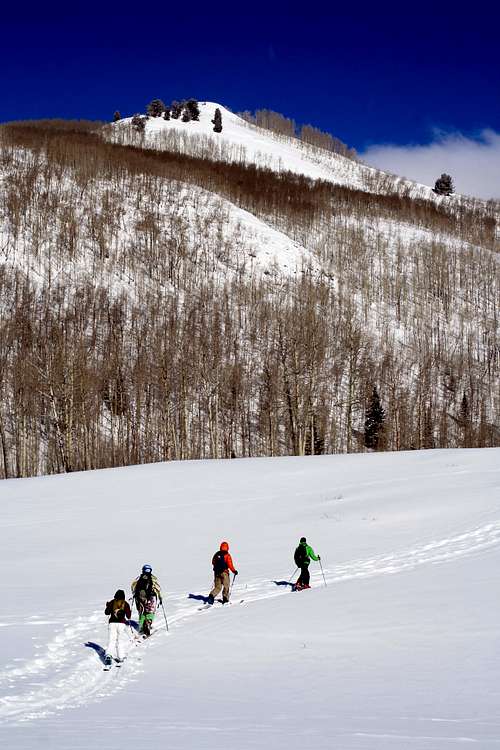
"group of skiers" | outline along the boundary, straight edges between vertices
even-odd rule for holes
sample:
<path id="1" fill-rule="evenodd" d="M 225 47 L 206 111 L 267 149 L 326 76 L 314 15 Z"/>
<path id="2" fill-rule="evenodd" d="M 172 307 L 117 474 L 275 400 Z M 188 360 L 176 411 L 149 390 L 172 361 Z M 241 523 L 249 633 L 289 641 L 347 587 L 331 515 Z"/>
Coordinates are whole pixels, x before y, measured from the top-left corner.
<path id="1" fill-rule="evenodd" d="M 138 627 L 138 636 L 133 634 L 130 624 L 132 614 L 130 605 L 122 589 L 117 590 L 113 599 L 106 603 L 105 614 L 109 616 L 109 633 L 108 644 L 105 655 L 105 664 L 107 668 L 115 661 L 119 666 L 126 657 L 131 640 L 135 637 L 147 638 L 151 635 L 153 623 L 158 606 L 162 605 L 161 587 L 157 578 L 153 574 L 151 565 L 145 564 L 139 576 L 132 581 L 130 601 L 134 601 L 139 616 Z M 215 599 L 222 589 L 222 604 L 228 603 L 230 595 L 230 571 L 236 577 L 238 573 L 234 566 L 227 541 L 223 541 L 212 559 L 212 565 L 214 577 L 214 586 L 206 598 L 207 604 L 214 604 Z M 320 561 L 321 557 L 316 555 L 311 546 L 307 544 L 306 538 L 302 536 L 294 554 L 294 561 L 300 573 L 292 589 L 298 591 L 310 588 L 309 564 L 311 560 Z"/>

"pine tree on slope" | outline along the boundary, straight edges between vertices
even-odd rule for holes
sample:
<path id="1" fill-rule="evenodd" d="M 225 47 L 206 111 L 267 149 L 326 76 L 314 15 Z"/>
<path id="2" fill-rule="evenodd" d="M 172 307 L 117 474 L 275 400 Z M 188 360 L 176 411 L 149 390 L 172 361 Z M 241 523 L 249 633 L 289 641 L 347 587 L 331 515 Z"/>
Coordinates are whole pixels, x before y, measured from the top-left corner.
<path id="1" fill-rule="evenodd" d="M 148 115 L 152 117 L 160 117 L 165 110 L 165 105 L 162 100 L 157 98 L 152 100 L 148 105 L 146 110 Z"/>
<path id="2" fill-rule="evenodd" d="M 146 122 L 146 118 L 139 114 L 135 114 L 132 118 L 132 126 L 136 131 L 140 133 L 144 133 L 145 129 Z"/>
<path id="3" fill-rule="evenodd" d="M 113 117 L 113 121 L 116 122 L 120 120 L 121 120 L 121 115 L 119 111 L 115 111 Z"/>
<path id="4" fill-rule="evenodd" d="M 186 107 L 189 112 L 191 121 L 199 121 L 200 112 L 197 100 L 192 98 L 186 101 Z"/>
<path id="5" fill-rule="evenodd" d="M 453 194 L 455 190 L 452 178 L 449 174 L 443 173 L 435 182 L 434 192 L 439 195 L 449 196 Z"/>
<path id="6" fill-rule="evenodd" d="M 376 388 L 374 386 L 370 402 L 365 418 L 364 439 L 365 447 L 369 449 L 377 450 L 380 444 L 380 440 L 384 425 L 385 419 L 385 413 L 380 401 L 380 397 Z"/>
<path id="7" fill-rule="evenodd" d="M 175 100 L 171 102 L 171 115 L 172 119 L 178 119 L 180 116 L 182 112 L 182 108 L 183 108 L 182 104 Z"/>
<path id="8" fill-rule="evenodd" d="M 212 122 L 214 126 L 213 131 L 217 133 L 223 132 L 222 131 L 222 117 L 221 112 L 219 108 L 216 108 Z"/>

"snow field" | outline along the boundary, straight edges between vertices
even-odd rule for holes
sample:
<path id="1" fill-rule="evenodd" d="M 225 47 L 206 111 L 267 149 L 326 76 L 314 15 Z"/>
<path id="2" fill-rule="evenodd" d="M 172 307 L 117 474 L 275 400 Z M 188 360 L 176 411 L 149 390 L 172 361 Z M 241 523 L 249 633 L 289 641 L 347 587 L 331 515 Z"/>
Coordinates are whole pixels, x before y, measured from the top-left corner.
<path id="1" fill-rule="evenodd" d="M 41 737 L 48 747 L 121 748 L 123 736 L 137 745 L 147 734 L 149 747 L 216 748 L 222 743 L 244 749 L 271 743 L 278 748 L 299 748 L 309 741 L 319 748 L 432 748 L 470 742 L 484 748 L 500 744 L 498 705 L 497 569 L 500 537 L 500 450 L 478 450 L 172 463 L 2 483 L 4 541 L 0 554 L 5 575 L 0 648 L 0 739 L 21 748 L 37 747 Z M 134 647 L 124 667 L 105 673 L 94 646 L 106 646 L 105 600 L 130 582 L 144 562 L 151 562 L 163 585 L 170 629 L 167 635 L 160 611 L 152 640 Z M 223 537 L 229 540 L 238 575 L 231 606 L 198 611 L 211 585 L 210 559 Z M 313 590 L 291 594 L 285 582 L 293 572 L 293 549 L 302 533 L 322 557 L 327 588 L 317 564 L 311 564 Z"/>

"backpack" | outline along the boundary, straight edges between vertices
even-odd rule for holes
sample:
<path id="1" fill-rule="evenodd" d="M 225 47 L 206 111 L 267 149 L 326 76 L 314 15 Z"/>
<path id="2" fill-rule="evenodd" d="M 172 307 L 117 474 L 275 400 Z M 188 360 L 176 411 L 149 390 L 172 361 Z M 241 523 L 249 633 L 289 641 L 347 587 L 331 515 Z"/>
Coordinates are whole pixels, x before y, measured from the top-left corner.
<path id="1" fill-rule="evenodd" d="M 212 563 L 215 575 L 220 575 L 228 569 L 228 567 L 225 558 L 227 553 L 223 551 L 219 551 L 214 555 Z"/>
<path id="2" fill-rule="evenodd" d="M 125 600 L 118 600 L 114 599 L 111 606 L 112 612 L 112 617 L 115 621 L 120 622 L 125 622 Z"/>
<path id="3" fill-rule="evenodd" d="M 294 556 L 294 560 L 297 567 L 301 568 L 308 564 L 309 559 L 306 546 L 302 544 L 299 544 L 295 551 Z"/>
<path id="4" fill-rule="evenodd" d="M 136 600 L 141 600 L 145 599 L 148 600 L 154 595 L 154 590 L 153 581 L 151 575 L 141 574 L 138 580 L 134 590 L 134 596 Z"/>

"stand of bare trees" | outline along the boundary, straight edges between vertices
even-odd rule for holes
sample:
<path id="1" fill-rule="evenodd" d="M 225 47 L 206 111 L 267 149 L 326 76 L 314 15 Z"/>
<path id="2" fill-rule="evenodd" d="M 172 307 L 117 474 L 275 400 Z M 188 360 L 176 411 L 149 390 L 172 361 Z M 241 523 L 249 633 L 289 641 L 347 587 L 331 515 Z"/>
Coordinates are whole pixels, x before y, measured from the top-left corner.
<path id="1" fill-rule="evenodd" d="M 253 115 L 249 110 L 238 114 L 245 120 L 253 124 L 289 138 L 297 138 L 305 143 L 308 143 L 319 148 L 339 154 L 347 158 L 357 161 L 358 158 L 355 149 L 349 147 L 339 139 L 333 136 L 329 133 L 307 124 L 303 125 L 299 128 L 294 120 L 274 111 L 265 109 L 258 109 Z"/>
<path id="2" fill-rule="evenodd" d="M 0 477 L 15 477 L 173 459 L 300 454 L 364 450 L 363 426 L 375 386 L 386 414 L 379 449 L 500 446 L 498 205 L 460 201 L 445 205 L 401 195 L 373 194 L 238 164 L 211 163 L 205 159 L 112 144 L 101 139 L 99 127 L 91 124 L 41 123 L 1 129 L 0 279 Z M 294 275 L 255 268 L 239 228 L 228 229 L 227 201 L 252 212 L 311 250 L 311 262 Z"/>

